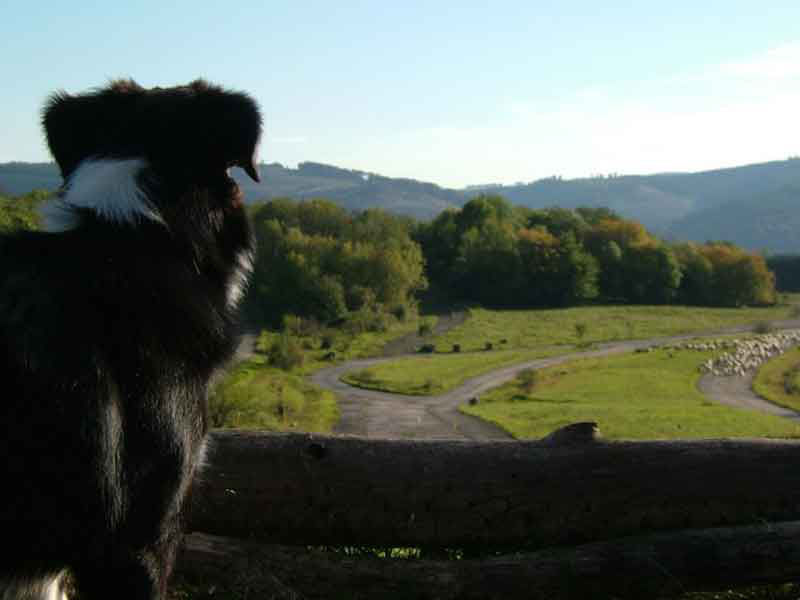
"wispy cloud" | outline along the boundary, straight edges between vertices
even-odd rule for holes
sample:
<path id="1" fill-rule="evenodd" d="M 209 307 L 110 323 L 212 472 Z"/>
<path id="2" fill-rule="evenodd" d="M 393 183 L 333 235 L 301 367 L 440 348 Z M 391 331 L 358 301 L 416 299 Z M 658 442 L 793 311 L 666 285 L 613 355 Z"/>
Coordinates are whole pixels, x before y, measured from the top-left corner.
<path id="1" fill-rule="evenodd" d="M 442 126 L 398 133 L 389 138 L 366 144 L 347 162 L 357 165 L 373 165 L 374 170 L 395 175 L 399 164 L 413 176 L 455 186 L 493 181 L 528 181 L 555 174 L 571 178 L 601 173 L 648 173 L 668 171 L 694 171 L 778 159 L 800 153 L 800 119 L 796 118 L 800 99 L 800 43 L 782 46 L 735 63 L 728 63 L 680 76 L 622 86 L 596 87 L 575 93 L 555 107 L 543 105 L 534 98 L 518 100 L 496 110 L 488 121 L 469 126 Z"/>
<path id="2" fill-rule="evenodd" d="M 773 79 L 800 78 L 800 42 L 794 42 L 773 48 L 759 55 L 740 61 L 732 62 L 721 65 L 720 72 L 726 75 L 748 78 Z"/>

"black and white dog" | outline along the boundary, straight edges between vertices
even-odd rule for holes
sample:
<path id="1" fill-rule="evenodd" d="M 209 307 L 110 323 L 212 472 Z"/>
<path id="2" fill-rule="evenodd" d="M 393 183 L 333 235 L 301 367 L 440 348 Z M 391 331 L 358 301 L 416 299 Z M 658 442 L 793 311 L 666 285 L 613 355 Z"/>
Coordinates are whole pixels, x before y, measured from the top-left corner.
<path id="1" fill-rule="evenodd" d="M 5 490 L 0 498 L 0 526 L 5 556 L 0 561 L 0 599 L 61 599 L 61 574 L 70 570 L 81 599 L 163 599 L 180 537 L 185 498 L 205 451 L 207 387 L 212 373 L 231 357 L 236 345 L 236 310 L 251 267 L 254 244 L 239 190 L 228 170 L 237 165 L 258 181 L 254 158 L 262 123 L 257 104 L 248 96 L 196 81 L 184 87 L 145 89 L 130 81 L 120 81 L 85 95 L 55 94 L 46 105 L 43 118 L 48 144 L 66 182 L 57 199 L 44 210 L 45 231 L 17 233 L 0 239 L 0 480 Z"/>

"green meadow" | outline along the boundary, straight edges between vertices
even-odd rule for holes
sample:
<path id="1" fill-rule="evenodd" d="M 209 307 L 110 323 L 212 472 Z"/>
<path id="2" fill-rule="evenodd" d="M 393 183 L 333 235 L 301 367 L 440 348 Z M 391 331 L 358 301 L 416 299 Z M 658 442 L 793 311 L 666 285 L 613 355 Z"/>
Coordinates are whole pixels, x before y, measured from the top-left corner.
<path id="1" fill-rule="evenodd" d="M 604 439 L 653 439 L 743 437 L 800 437 L 800 426 L 785 419 L 717 404 L 706 399 L 696 388 L 699 364 L 711 356 L 710 352 L 656 350 L 652 352 L 580 360 L 537 371 L 533 386 L 519 379 L 493 390 L 481 397 L 478 405 L 462 406 L 462 411 L 498 424 L 518 439 L 539 438 L 566 424 L 582 421 L 597 421 Z"/>
<path id="2" fill-rule="evenodd" d="M 437 395 L 455 388 L 468 378 L 476 376 L 513 364 L 557 354 L 559 350 L 552 348 L 545 348 L 537 350 L 505 350 L 461 353 L 422 355 L 402 358 L 343 375 L 342 380 L 352 385 L 367 389 L 411 395 Z"/>
<path id="3" fill-rule="evenodd" d="M 727 327 L 790 318 L 793 305 L 786 301 L 771 307 L 743 308 L 716 308 L 662 305 L 654 306 L 586 306 L 558 309 L 524 310 L 491 310 L 476 308 L 470 310 L 470 318 L 462 325 L 435 339 L 436 351 L 449 352 L 454 344 L 460 344 L 462 351 L 483 349 L 487 341 L 496 346 L 505 340 L 504 345 L 510 348 L 528 348 L 547 345 L 570 345 L 656 337 L 716 330 Z M 579 327 L 585 331 L 579 335 Z"/>
<path id="4" fill-rule="evenodd" d="M 211 427 L 222 428 L 257 429 L 278 431 L 329 432 L 340 416 L 335 398 L 331 392 L 319 389 L 309 384 L 301 377 L 267 365 L 262 357 L 257 357 L 239 365 L 216 386 L 209 399 L 209 418 Z"/>
<path id="5" fill-rule="evenodd" d="M 502 310 L 472 309 L 466 322 L 431 341 L 437 351 L 433 354 L 401 358 L 347 374 L 341 379 L 349 384 L 368 389 L 414 395 L 434 395 L 449 391 L 468 379 L 499 368 L 529 360 L 573 352 L 578 347 L 588 347 L 595 343 L 633 339 L 640 339 L 714 330 L 740 325 L 750 324 L 791 317 L 792 308 L 789 303 L 767 308 L 705 308 L 678 306 L 607 306 L 581 307 L 553 310 Z M 460 352 L 452 351 L 457 344 Z"/>
<path id="6" fill-rule="evenodd" d="M 770 360 L 761 367 L 753 382 L 753 389 L 757 394 L 773 403 L 795 410 L 800 411 L 800 349 L 794 349 Z"/>

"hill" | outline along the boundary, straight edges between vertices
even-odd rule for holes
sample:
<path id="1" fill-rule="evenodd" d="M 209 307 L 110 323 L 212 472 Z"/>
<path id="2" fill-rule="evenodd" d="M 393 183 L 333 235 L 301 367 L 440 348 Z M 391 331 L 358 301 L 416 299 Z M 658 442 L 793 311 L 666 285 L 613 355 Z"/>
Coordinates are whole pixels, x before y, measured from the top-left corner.
<path id="1" fill-rule="evenodd" d="M 393 178 L 311 162 L 301 163 L 295 170 L 276 163 L 261 165 L 262 183 L 256 184 L 239 173 L 233 173 L 242 187 L 248 202 L 284 196 L 302 199 L 320 197 L 331 199 L 349 209 L 379 207 L 388 211 L 426 219 L 449 207 L 461 206 L 471 197 L 481 192 L 499 193 L 513 203 L 535 208 L 549 207 L 606 206 L 626 217 L 641 221 L 649 230 L 672 240 L 729 240 L 744 247 L 772 252 L 800 252 L 800 212 L 794 208 L 800 204 L 800 158 L 693 173 L 671 173 L 599 177 L 565 180 L 555 177 L 517 185 L 485 185 L 456 190 L 410 179 Z M 55 189 L 61 181 L 53 164 L 0 163 L 0 193 L 21 194 L 36 188 Z"/>
<path id="2" fill-rule="evenodd" d="M 446 208 L 462 205 L 465 197 L 462 192 L 442 188 L 434 184 L 421 182 L 411 179 L 390 178 L 371 173 L 344 169 L 312 162 L 300 163 L 297 169 L 288 168 L 276 163 L 259 165 L 262 183 L 254 183 L 236 168 L 232 174 L 243 190 L 247 203 L 278 197 L 290 197 L 298 199 L 326 198 L 336 202 L 348 209 L 363 209 L 369 207 L 380 207 L 388 211 L 424 219 L 431 218 Z M 56 190 L 61 184 L 61 178 L 55 165 L 51 163 L 14 163 L 0 164 L 0 194 L 20 195 L 35 189 Z"/>
<path id="3" fill-rule="evenodd" d="M 792 189 L 800 189 L 800 159 L 785 160 L 695 173 L 671 173 L 648 175 L 613 176 L 568 180 L 551 178 L 514 186 L 495 186 L 488 189 L 505 197 L 513 203 L 538 208 L 556 205 L 571 209 L 580 206 L 607 206 L 626 217 L 639 220 L 650 230 L 675 239 L 693 239 L 699 241 L 725 238 L 723 234 L 731 229 L 717 224 L 717 214 L 730 212 L 729 220 L 733 220 L 752 204 L 771 206 L 773 198 L 786 198 Z M 744 241 L 735 238 L 736 243 L 747 245 Z"/>

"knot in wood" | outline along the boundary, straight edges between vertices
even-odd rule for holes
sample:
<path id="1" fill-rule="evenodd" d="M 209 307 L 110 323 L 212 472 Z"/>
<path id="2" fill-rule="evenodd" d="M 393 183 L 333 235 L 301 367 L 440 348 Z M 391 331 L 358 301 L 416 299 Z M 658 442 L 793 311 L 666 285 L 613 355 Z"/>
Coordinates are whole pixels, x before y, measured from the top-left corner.
<path id="1" fill-rule="evenodd" d="M 315 459 L 320 460 L 327 455 L 327 448 L 322 444 L 318 442 L 312 442 L 306 447 L 306 451 L 309 455 Z"/>
<path id="2" fill-rule="evenodd" d="M 596 422 L 580 422 L 565 426 L 556 430 L 541 440 L 544 445 L 551 446 L 566 446 L 577 445 L 595 442 L 599 434 L 599 429 Z"/>

